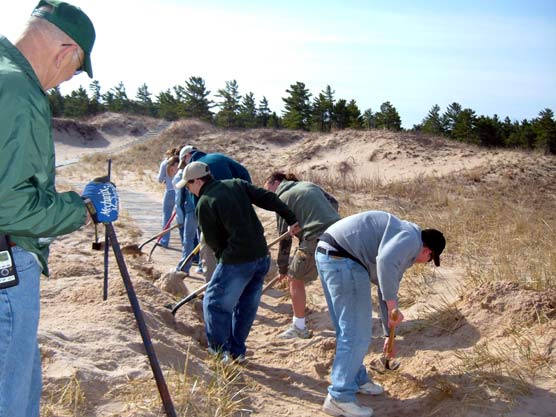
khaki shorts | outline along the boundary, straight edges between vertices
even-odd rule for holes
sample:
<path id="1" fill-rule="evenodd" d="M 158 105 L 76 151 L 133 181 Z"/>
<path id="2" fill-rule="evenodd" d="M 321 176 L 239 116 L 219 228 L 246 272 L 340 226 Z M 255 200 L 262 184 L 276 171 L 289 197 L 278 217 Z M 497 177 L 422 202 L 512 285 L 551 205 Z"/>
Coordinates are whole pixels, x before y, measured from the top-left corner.
<path id="1" fill-rule="evenodd" d="M 314 256 L 318 240 L 314 240 L 306 241 L 302 241 L 299 246 L 295 251 L 288 268 L 288 274 L 295 279 L 301 280 L 307 283 L 316 279 L 318 275 Z"/>

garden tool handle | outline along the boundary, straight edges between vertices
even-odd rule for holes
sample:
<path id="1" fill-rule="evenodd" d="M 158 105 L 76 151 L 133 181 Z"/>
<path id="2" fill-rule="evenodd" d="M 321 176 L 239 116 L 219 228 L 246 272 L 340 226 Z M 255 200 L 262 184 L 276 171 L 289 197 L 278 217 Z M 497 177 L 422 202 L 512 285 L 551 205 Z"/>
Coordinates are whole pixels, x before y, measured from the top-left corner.
<path id="1" fill-rule="evenodd" d="M 395 335 L 395 327 L 397 326 L 391 326 L 389 330 L 389 333 L 386 352 L 388 358 L 390 357 L 393 350 L 394 341 Z M 398 309 L 394 309 L 392 312 L 392 318 L 394 321 L 398 319 L 398 313 L 399 313 Z"/>

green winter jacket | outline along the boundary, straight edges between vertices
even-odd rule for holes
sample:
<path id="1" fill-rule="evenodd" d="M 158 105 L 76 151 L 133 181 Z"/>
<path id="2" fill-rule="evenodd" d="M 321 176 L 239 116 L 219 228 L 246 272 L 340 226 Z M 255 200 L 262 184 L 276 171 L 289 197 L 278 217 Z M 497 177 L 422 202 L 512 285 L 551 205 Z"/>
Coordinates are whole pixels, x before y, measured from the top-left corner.
<path id="1" fill-rule="evenodd" d="M 86 220 L 86 208 L 80 196 L 74 192 L 57 193 L 55 186 L 55 157 L 51 126 L 51 115 L 49 101 L 32 67 L 20 51 L 4 37 L 0 35 L 0 234 L 7 234 L 13 242 L 24 249 L 37 255 L 45 275 L 49 275 L 47 264 L 49 244 L 54 237 L 72 232 L 84 224 Z"/>
<path id="2" fill-rule="evenodd" d="M 214 180 L 208 182 L 201 187 L 199 200 L 197 204 L 196 211 L 198 222 L 207 244 L 214 252 L 220 263 L 229 264 L 235 264 L 251 262 L 267 255 L 268 251 L 263 228 L 253 208 L 252 204 L 264 209 L 276 212 L 283 217 L 288 225 L 296 223 L 295 214 L 273 193 L 255 186 L 241 179 L 233 179 L 220 181 Z"/>

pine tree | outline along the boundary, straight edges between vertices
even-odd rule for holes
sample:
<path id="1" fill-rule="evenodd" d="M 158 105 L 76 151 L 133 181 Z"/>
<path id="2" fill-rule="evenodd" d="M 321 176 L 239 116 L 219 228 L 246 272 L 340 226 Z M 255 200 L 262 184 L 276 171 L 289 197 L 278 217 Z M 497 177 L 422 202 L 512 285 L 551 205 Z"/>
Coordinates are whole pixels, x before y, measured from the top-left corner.
<path id="1" fill-rule="evenodd" d="M 334 113 L 334 92 L 328 84 L 326 88 L 313 100 L 312 109 L 312 130 L 324 132 L 329 132 L 331 129 Z"/>
<path id="2" fill-rule="evenodd" d="M 135 107 L 134 112 L 143 115 L 151 116 L 155 116 L 155 108 L 151 98 L 151 94 L 148 89 L 148 87 L 145 82 L 138 88 L 136 96 L 137 101 L 134 106 Z"/>
<path id="3" fill-rule="evenodd" d="M 185 88 L 183 92 L 185 106 L 187 114 L 192 117 L 195 117 L 208 122 L 212 122 L 213 118 L 213 114 L 210 108 L 214 107 L 214 101 L 207 99 L 211 92 L 206 89 L 204 78 L 192 76 L 185 84 Z"/>
<path id="4" fill-rule="evenodd" d="M 501 134 L 502 130 L 501 129 L 499 120 L 496 115 L 492 118 L 485 116 L 480 116 L 476 118 L 474 128 L 474 133 L 476 136 L 480 145 L 491 147 L 496 146 L 503 146 L 504 142 Z"/>
<path id="5" fill-rule="evenodd" d="M 283 113 L 283 120 L 282 120 L 284 127 L 291 129 L 298 129 L 309 130 L 311 123 L 311 106 L 310 99 L 311 95 L 309 91 L 302 82 L 296 82 L 296 84 L 289 85 L 291 89 L 285 91 L 290 95 L 287 97 L 282 99 L 285 103 L 285 109 Z"/>
<path id="6" fill-rule="evenodd" d="M 170 89 L 165 90 L 167 91 L 160 92 L 157 97 L 157 101 L 158 115 L 168 121 L 173 121 L 178 119 L 177 104 L 177 100 L 172 93 Z"/>
<path id="7" fill-rule="evenodd" d="M 351 99 L 346 108 L 347 118 L 347 127 L 354 129 L 359 129 L 363 127 L 363 119 L 360 111 L 355 101 L 355 100 Z"/>
<path id="8" fill-rule="evenodd" d="M 71 92 L 70 95 L 66 95 L 64 99 L 64 115 L 67 117 L 86 117 L 89 113 L 89 99 L 86 91 L 81 85 L 78 89 Z"/>
<path id="9" fill-rule="evenodd" d="M 312 105 L 312 130 L 323 132 L 327 132 L 330 131 L 330 123 L 328 107 L 326 98 L 323 93 L 319 93 L 319 95 L 314 98 Z"/>
<path id="10" fill-rule="evenodd" d="M 444 132 L 451 137 L 454 138 L 453 131 L 457 120 L 462 110 L 462 106 L 459 103 L 455 102 L 450 104 L 443 115 L 442 118 L 444 128 Z"/>
<path id="11" fill-rule="evenodd" d="M 104 99 L 107 104 L 108 111 L 121 112 L 129 112 L 131 109 L 131 103 L 127 95 L 125 87 L 122 81 L 120 81 L 117 86 L 111 88 L 109 92 L 103 96 Z"/>
<path id="12" fill-rule="evenodd" d="M 467 108 L 460 111 L 455 120 L 452 131 L 452 137 L 457 140 L 467 143 L 478 143 L 479 139 L 476 135 L 475 128 L 477 119 L 474 111 Z"/>
<path id="13" fill-rule="evenodd" d="M 257 118 L 257 111 L 254 93 L 250 92 L 243 97 L 240 107 L 240 111 L 241 127 L 252 128 L 256 128 L 258 123 Z"/>
<path id="14" fill-rule="evenodd" d="M 101 90 L 100 84 L 98 80 L 93 80 L 89 85 L 89 90 L 92 95 L 90 99 L 90 110 L 92 114 L 96 114 L 104 110 L 104 106 L 102 102 L 102 97 L 100 92 Z"/>
<path id="15" fill-rule="evenodd" d="M 388 101 L 382 104 L 380 108 L 380 112 L 376 113 L 376 127 L 391 130 L 397 131 L 401 130 L 401 119 L 395 107 Z"/>
<path id="16" fill-rule="evenodd" d="M 371 108 L 369 108 L 364 112 L 363 117 L 363 124 L 364 128 L 369 130 L 376 127 L 376 118 Z"/>
<path id="17" fill-rule="evenodd" d="M 238 127 L 240 123 L 239 113 L 241 108 L 240 103 L 241 97 L 239 93 L 239 88 L 236 80 L 232 80 L 230 81 L 226 81 L 226 88 L 218 90 L 218 94 L 215 96 L 222 98 L 222 100 L 218 105 L 221 110 L 216 115 L 216 122 L 218 126 L 227 128 Z"/>
<path id="18" fill-rule="evenodd" d="M 48 98 L 53 118 L 54 117 L 60 117 L 64 115 L 64 98 L 60 92 L 59 86 L 50 89 L 47 93 Z"/>
<path id="19" fill-rule="evenodd" d="M 263 97 L 259 103 L 259 105 L 257 111 L 258 125 L 265 128 L 268 127 L 269 121 L 271 114 L 270 108 L 269 107 L 268 102 L 265 96 L 263 96 Z"/>
<path id="20" fill-rule="evenodd" d="M 348 124 L 349 118 L 347 107 L 347 103 L 345 99 L 340 99 L 335 103 L 333 113 L 334 113 L 333 124 L 336 129 L 342 130 L 346 128 Z"/>
<path id="21" fill-rule="evenodd" d="M 546 108 L 540 112 L 537 119 L 534 124 L 534 127 L 537 134 L 537 143 L 539 148 L 544 148 L 545 155 L 556 154 L 556 122 L 554 119 L 554 114 L 552 110 L 548 108 Z"/>
<path id="22" fill-rule="evenodd" d="M 440 114 L 440 108 L 436 103 L 431 109 L 426 117 L 423 119 L 422 124 L 421 131 L 425 133 L 436 135 L 442 135 L 444 132 L 444 124 L 442 118 Z"/>
<path id="23" fill-rule="evenodd" d="M 269 118 L 268 123 L 268 127 L 274 129 L 279 129 L 283 127 L 282 119 L 274 112 L 273 111 Z"/>

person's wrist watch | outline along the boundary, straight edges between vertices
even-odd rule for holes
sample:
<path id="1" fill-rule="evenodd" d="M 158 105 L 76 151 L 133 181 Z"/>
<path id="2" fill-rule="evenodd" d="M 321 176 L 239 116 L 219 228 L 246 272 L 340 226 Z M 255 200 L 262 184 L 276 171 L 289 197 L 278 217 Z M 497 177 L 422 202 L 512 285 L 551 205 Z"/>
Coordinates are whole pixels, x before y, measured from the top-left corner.
<path id="1" fill-rule="evenodd" d="M 91 200 L 87 197 L 82 197 L 84 203 L 90 215 L 92 216 L 97 213 L 96 212 L 94 205 Z"/>

